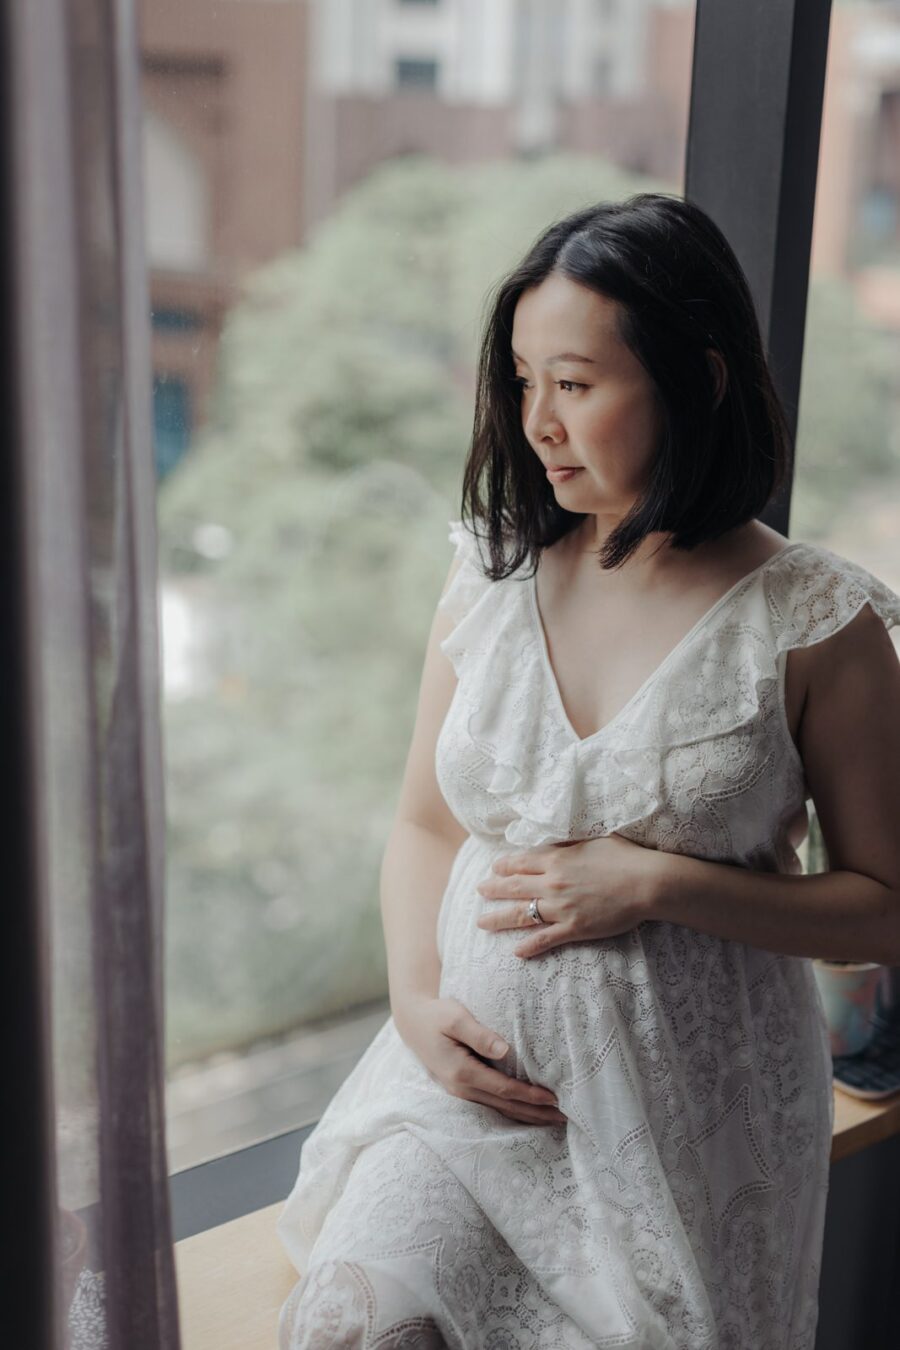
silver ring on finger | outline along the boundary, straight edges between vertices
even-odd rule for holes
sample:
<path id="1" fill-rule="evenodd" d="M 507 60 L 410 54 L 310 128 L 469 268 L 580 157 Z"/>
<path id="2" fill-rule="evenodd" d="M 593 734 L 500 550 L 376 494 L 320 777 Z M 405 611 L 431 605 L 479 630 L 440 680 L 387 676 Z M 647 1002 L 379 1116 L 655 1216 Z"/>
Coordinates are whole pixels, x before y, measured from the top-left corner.
<path id="1" fill-rule="evenodd" d="M 537 898 L 532 898 L 529 903 L 527 912 L 529 917 L 532 922 L 540 924 L 545 922 L 541 916 L 538 909 L 538 902 Z"/>

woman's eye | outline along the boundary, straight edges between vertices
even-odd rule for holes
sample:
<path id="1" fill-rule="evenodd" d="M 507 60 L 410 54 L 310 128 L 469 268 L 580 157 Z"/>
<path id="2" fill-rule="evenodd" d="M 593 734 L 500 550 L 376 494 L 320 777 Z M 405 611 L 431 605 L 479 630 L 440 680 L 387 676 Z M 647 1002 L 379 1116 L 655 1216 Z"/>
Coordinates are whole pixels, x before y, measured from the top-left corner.
<path id="1" fill-rule="evenodd" d="M 582 389 L 588 387 L 584 384 L 568 380 L 560 380 L 555 382 L 566 392 L 570 392 L 576 389 Z M 520 389 L 525 389 L 530 387 L 529 382 L 523 377 L 514 377 L 512 382 L 520 387 Z"/>

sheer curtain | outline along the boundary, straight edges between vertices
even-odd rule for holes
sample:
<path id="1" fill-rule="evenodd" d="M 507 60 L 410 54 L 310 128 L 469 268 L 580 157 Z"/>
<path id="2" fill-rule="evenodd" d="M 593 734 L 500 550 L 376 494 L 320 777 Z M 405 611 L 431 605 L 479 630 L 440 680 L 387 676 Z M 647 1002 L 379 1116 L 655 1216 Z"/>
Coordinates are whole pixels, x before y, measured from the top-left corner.
<path id="1" fill-rule="evenodd" d="M 17 1305 L 28 1317 L 27 1345 L 176 1350 L 179 1342 L 169 1214 L 164 1128 L 162 949 L 164 850 L 148 301 L 144 260 L 138 55 L 133 0 L 8 0 L 3 19 L 4 322 L 10 342 L 5 379 L 7 446 L 4 504 L 6 716 L 20 796 L 11 819 L 21 825 L 11 856 L 7 959 L 18 963 L 3 1038 L 19 1091 L 6 1122 L 16 1148 L 3 1162 L 13 1184 L 6 1234 L 19 1284 Z"/>

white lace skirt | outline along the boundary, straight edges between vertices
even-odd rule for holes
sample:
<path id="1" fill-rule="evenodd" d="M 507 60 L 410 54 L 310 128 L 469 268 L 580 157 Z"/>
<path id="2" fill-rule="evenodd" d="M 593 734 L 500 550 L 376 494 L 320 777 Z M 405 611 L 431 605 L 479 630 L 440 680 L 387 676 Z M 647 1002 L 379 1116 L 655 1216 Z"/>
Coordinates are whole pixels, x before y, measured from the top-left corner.
<path id="1" fill-rule="evenodd" d="M 510 1045 L 505 1071 L 555 1090 L 567 1125 L 527 1125 L 448 1093 L 434 1081 L 387 1020 L 304 1144 L 299 1176 L 279 1223 L 280 1236 L 302 1276 L 281 1313 L 281 1350 L 345 1346 L 515 1349 L 613 1347 L 619 1350 L 813 1350 L 834 1104 L 828 1039 L 810 964 L 654 920 L 611 940 L 565 945 L 528 961 L 511 955 L 523 932 L 479 930 L 474 920 L 488 903 L 473 888 L 488 875 L 494 842 L 471 836 L 457 856 L 438 919 L 443 994 L 457 998 Z"/>

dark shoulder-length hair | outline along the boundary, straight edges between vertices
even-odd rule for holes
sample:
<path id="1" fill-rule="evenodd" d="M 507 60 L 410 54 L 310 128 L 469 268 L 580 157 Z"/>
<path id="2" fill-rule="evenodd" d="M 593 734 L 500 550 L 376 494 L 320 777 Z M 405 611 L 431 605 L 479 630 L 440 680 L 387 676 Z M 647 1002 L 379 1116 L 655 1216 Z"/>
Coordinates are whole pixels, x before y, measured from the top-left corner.
<path id="1" fill-rule="evenodd" d="M 617 301 L 617 332 L 649 373 L 662 409 L 664 428 L 644 492 L 612 532 L 597 555 L 603 568 L 619 567 L 651 531 L 670 532 L 672 547 L 688 550 L 756 517 L 785 479 L 790 451 L 790 431 L 768 368 L 757 317 L 746 276 L 721 230 L 699 206 L 667 194 L 639 193 L 621 202 L 604 202 L 581 209 L 548 226 L 522 260 L 490 293 L 478 365 L 473 434 L 463 474 L 461 515 L 487 544 L 486 574 L 498 581 L 529 560 L 536 566 L 541 550 L 574 529 L 586 516 L 560 507 L 538 457 L 525 438 L 511 348 L 514 309 L 521 295 L 555 272 Z M 718 403 L 706 348 L 718 350 L 727 368 L 726 390 Z"/>

